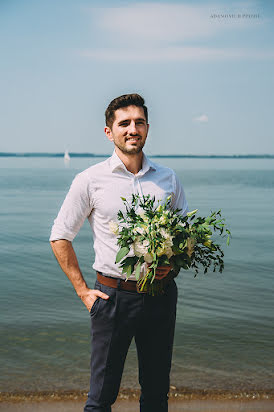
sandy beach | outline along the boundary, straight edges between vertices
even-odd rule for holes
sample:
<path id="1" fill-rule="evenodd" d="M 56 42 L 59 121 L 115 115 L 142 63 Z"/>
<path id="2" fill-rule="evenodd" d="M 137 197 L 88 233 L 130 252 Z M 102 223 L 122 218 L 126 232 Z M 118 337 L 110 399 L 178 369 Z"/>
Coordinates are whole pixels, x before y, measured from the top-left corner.
<path id="1" fill-rule="evenodd" d="M 271 391 L 267 392 L 259 391 L 236 393 L 212 391 L 197 391 L 193 392 L 185 390 L 181 390 L 173 389 L 170 394 L 169 407 L 169 412 L 274 412 L 274 393 Z M 0 411 L 8 412 L 82 412 L 86 398 L 86 392 L 28 392 L 20 393 L 0 393 Z M 122 389 L 116 402 L 112 408 L 113 412 L 139 412 L 139 391 Z"/>
<path id="2" fill-rule="evenodd" d="M 190 401 L 182 400 L 171 400 L 169 406 L 169 412 L 274 412 L 274 400 L 256 400 L 252 401 L 220 400 L 194 400 Z M 77 401 L 42 401 L 38 402 L 26 401 L 16 403 L 12 402 L 4 402 L 0 404 L 0 411 L 11 412 L 76 412 L 83 412 L 84 400 L 79 400 Z M 113 412 L 139 412 L 139 405 L 137 400 L 118 400 L 113 407 Z"/>

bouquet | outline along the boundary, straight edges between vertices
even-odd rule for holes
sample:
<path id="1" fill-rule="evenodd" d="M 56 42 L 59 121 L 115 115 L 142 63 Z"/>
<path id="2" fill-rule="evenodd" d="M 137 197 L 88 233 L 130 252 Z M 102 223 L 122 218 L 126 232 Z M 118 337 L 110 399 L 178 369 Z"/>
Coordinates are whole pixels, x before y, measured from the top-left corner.
<path id="1" fill-rule="evenodd" d="M 139 292 L 144 292 L 154 295 L 163 293 L 164 280 L 155 279 L 157 267 L 168 265 L 172 266 L 172 277 L 177 276 L 181 268 L 187 270 L 193 268 L 196 276 L 201 266 L 205 274 L 212 265 L 214 273 L 217 269 L 222 273 L 224 266 L 223 258 L 224 254 L 220 245 L 214 242 L 212 238 L 213 232 L 217 232 L 222 237 L 226 237 L 228 246 L 231 233 L 226 227 L 225 222 L 221 215 L 221 211 L 213 212 L 208 217 L 196 217 L 197 209 L 190 212 L 185 216 L 179 215 L 180 209 L 173 210 L 170 208 L 171 196 L 169 196 L 164 204 L 155 205 L 155 197 L 133 195 L 130 204 L 125 198 L 121 197 L 126 209 L 126 213 L 119 211 L 117 216 L 118 222 L 110 221 L 110 230 L 116 235 L 119 248 L 116 259 L 127 279 L 134 273 L 136 278 Z M 141 277 L 141 266 L 146 263 L 146 274 Z"/>

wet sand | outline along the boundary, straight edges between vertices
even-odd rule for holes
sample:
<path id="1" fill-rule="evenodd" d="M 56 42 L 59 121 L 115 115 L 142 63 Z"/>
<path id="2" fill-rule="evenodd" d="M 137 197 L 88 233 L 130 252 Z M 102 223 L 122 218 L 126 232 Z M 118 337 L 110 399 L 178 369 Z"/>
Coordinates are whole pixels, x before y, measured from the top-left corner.
<path id="1" fill-rule="evenodd" d="M 169 407 L 169 412 L 274 412 L 274 393 L 272 390 L 267 392 L 263 391 L 255 391 L 234 393 L 221 391 L 202 391 L 179 390 L 174 387 L 170 394 Z M 83 412 L 83 408 L 86 400 L 86 392 L 75 392 L 40 392 L 0 393 L 0 412 Z M 139 412 L 139 391 L 129 390 L 120 390 L 118 399 L 112 408 L 113 412 Z"/>
<path id="2" fill-rule="evenodd" d="M 253 400 L 247 401 L 225 400 L 210 400 L 193 400 L 189 401 L 185 400 L 170 400 L 169 405 L 169 412 L 274 412 L 274 400 Z M 0 411 L 7 412 L 72 412 L 83 412 L 84 400 L 79 401 L 39 401 L 41 402 L 23 401 L 22 403 L 4 402 L 0 404 Z M 115 404 L 112 409 L 113 412 L 139 412 L 139 405 L 137 400 L 118 400 Z"/>

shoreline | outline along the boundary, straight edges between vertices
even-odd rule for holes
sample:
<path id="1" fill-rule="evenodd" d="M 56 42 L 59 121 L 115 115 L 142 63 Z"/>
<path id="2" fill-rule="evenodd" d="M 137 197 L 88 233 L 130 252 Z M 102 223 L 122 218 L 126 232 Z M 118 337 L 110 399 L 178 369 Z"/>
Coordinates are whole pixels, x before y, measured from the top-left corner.
<path id="1" fill-rule="evenodd" d="M 207 391 L 199 390 L 193 391 L 185 389 L 180 391 L 172 389 L 170 394 L 169 407 L 169 412 L 247 412 L 274 412 L 274 390 L 268 391 L 235 392 L 223 391 Z M 28 392 L 0 393 L 0 412 L 82 412 L 87 398 L 87 391 L 59 391 L 57 392 Z M 121 389 L 116 401 L 112 406 L 112 412 L 136 412 L 139 408 L 139 391 L 135 390 Z"/>
<path id="2" fill-rule="evenodd" d="M 238 392 L 226 390 L 205 390 L 185 388 L 178 388 L 171 386 L 169 397 L 171 401 L 175 400 L 186 401 L 198 400 L 227 401 L 246 401 L 255 400 L 259 401 L 264 400 L 274 400 L 274 388 L 269 390 L 256 390 L 238 391 Z M 75 390 L 60 390 L 58 391 L 24 391 L 4 392 L 0 392 L 0 402 L 16 403 L 19 402 L 26 402 L 77 401 L 84 401 L 88 395 L 86 390 L 79 391 Z M 140 394 L 140 390 L 125 388 L 121 388 L 118 396 L 117 401 L 121 401 L 125 400 L 130 401 L 135 401 L 139 399 Z"/>

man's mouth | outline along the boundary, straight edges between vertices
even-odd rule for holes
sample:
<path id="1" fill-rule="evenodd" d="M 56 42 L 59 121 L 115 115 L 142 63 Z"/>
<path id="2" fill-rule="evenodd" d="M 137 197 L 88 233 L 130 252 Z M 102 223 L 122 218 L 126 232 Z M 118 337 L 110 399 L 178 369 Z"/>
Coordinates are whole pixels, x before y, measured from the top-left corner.
<path id="1" fill-rule="evenodd" d="M 140 137 L 136 136 L 135 137 L 127 138 L 126 141 L 134 142 L 138 142 L 136 141 L 140 140 Z"/>

